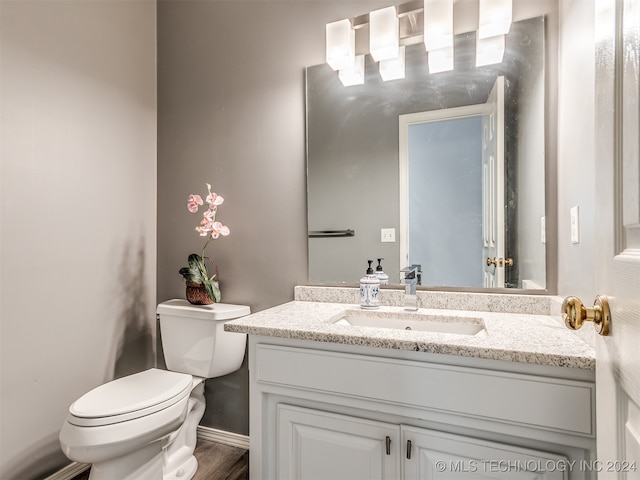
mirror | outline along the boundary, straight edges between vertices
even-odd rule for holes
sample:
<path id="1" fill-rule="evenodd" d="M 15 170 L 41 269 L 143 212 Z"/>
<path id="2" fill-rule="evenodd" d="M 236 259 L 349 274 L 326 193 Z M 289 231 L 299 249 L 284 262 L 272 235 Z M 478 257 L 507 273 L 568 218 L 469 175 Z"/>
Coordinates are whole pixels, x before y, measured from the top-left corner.
<path id="1" fill-rule="evenodd" d="M 424 45 L 406 45 L 406 79 L 382 82 L 375 62 L 367 55 L 365 59 L 365 84 L 345 87 L 327 64 L 306 68 L 307 103 L 307 150 L 309 254 L 309 282 L 315 284 L 357 284 L 367 267 L 367 260 L 385 259 L 381 262 L 391 284 L 400 284 L 400 270 L 410 264 L 421 264 L 421 285 L 433 287 L 544 289 L 546 285 L 545 248 L 542 236 L 545 211 L 545 123 L 544 16 L 514 22 L 507 37 L 505 54 L 501 64 L 475 67 L 475 31 L 455 36 L 455 70 L 429 75 Z M 487 125 L 497 120 L 486 110 L 494 85 L 503 83 L 503 127 L 496 131 L 503 139 L 503 167 L 482 165 L 482 148 Z M 465 123 L 480 136 L 466 140 L 456 129 L 456 123 Z M 493 253 L 485 248 L 497 237 L 502 238 L 502 250 Z M 466 237 L 475 237 L 474 253 L 460 242 Z M 451 152 L 462 144 L 472 150 Z M 469 231 L 460 230 L 462 225 L 474 227 Z M 476 185 L 463 183 L 475 178 Z M 425 146 L 433 149 L 419 154 Z"/>

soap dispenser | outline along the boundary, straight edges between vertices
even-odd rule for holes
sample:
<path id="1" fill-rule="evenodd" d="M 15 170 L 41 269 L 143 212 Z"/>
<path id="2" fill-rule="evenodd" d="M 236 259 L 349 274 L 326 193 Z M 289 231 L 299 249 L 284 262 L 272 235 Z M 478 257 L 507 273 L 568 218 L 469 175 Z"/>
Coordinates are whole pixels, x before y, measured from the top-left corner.
<path id="1" fill-rule="evenodd" d="M 377 261 L 378 261 L 378 265 L 377 265 L 375 274 L 379 280 L 380 281 L 380 285 L 388 285 L 389 278 L 388 274 L 385 273 L 381 264 L 381 261 L 385 259 L 383 258 L 378 258 Z"/>
<path id="2" fill-rule="evenodd" d="M 360 302 L 361 308 L 370 309 L 378 308 L 380 304 L 378 296 L 379 291 L 380 281 L 374 272 L 372 266 L 373 260 L 368 260 L 369 265 L 365 275 L 360 280 Z"/>

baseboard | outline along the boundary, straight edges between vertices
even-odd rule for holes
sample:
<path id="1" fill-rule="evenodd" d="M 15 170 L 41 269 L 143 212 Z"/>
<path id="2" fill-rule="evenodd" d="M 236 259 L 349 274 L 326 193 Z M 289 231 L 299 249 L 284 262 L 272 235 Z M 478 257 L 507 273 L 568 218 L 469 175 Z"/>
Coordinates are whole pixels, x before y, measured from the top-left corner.
<path id="1" fill-rule="evenodd" d="M 53 474 L 45 478 L 44 480 L 71 480 L 78 475 L 84 472 L 90 468 L 90 464 L 78 463 L 79 462 L 74 462 L 59 470 Z"/>
<path id="2" fill-rule="evenodd" d="M 199 425 L 197 428 L 197 433 L 198 439 L 220 443 L 248 450 L 249 448 L 249 436 L 240 434 L 211 428 Z"/>
<path id="3" fill-rule="evenodd" d="M 244 435 L 215 429 L 203 426 L 197 426 L 197 435 L 198 439 L 215 442 L 249 450 L 249 437 Z M 75 462 L 71 463 L 43 480 L 71 480 L 78 475 L 82 473 L 90 468 L 90 464 L 86 464 Z"/>

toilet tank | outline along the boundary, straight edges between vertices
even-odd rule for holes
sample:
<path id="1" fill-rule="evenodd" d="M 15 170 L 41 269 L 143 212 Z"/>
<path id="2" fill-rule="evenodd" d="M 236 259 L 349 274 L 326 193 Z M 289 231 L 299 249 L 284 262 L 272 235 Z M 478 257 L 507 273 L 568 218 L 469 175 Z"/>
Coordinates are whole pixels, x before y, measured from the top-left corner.
<path id="1" fill-rule="evenodd" d="M 158 305 L 157 312 L 160 322 L 160 332 L 165 361 L 168 370 L 206 378 L 212 378 L 228 374 L 239 369 L 243 361 L 246 345 L 246 334 L 223 331 L 225 322 L 250 314 L 249 306 L 218 303 L 207 305 L 193 305 L 183 299 L 173 299 Z"/>

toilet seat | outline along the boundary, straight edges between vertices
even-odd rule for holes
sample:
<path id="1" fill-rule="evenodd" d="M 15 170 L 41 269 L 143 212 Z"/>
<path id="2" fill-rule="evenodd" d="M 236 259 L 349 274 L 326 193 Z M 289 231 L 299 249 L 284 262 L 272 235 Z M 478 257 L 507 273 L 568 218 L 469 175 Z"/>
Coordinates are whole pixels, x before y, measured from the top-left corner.
<path id="1" fill-rule="evenodd" d="M 148 370 L 111 381 L 92 390 L 80 398 L 70 406 L 69 411 L 68 422 L 74 425 L 83 427 L 102 426 L 128 421 L 158 412 L 175 404 L 190 394 L 194 380 L 191 375 L 152 368 Z"/>

